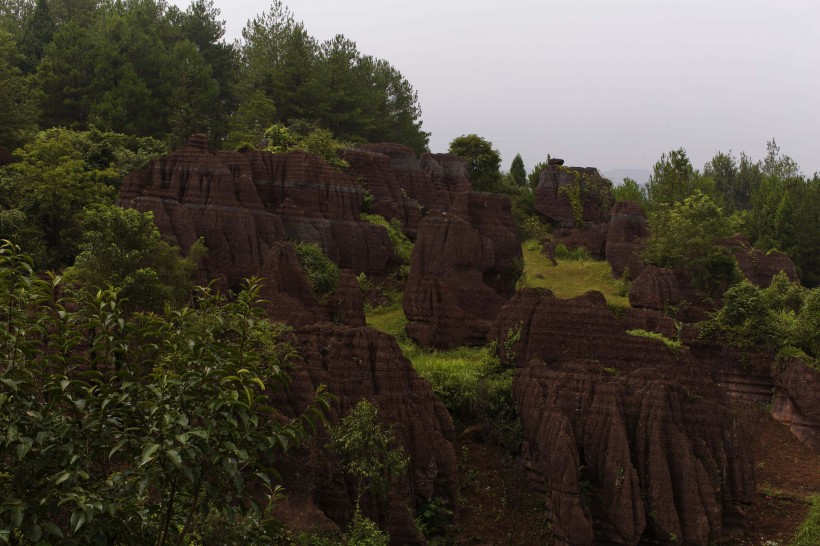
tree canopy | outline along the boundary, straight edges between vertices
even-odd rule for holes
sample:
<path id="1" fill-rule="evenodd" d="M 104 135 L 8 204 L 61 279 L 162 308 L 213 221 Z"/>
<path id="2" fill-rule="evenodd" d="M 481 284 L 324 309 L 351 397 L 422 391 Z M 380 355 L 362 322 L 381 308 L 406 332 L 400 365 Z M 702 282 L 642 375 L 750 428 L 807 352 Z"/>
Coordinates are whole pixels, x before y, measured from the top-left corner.
<path id="1" fill-rule="evenodd" d="M 245 26 L 242 40 L 231 44 L 224 40 L 225 24 L 211 0 L 194 0 L 184 11 L 161 0 L 51 2 L 41 0 L 3 3 L 0 9 L 0 106 L 0 145 L 15 147 L 21 143 L 18 137 L 7 139 L 4 126 L 12 123 L 28 130 L 36 120 L 43 127 L 60 126 L 83 130 L 93 125 L 104 130 L 153 137 L 176 146 L 194 132 L 206 132 L 213 143 L 237 145 L 247 142 L 256 143 L 265 129 L 276 123 L 290 125 L 302 119 L 332 132 L 336 138 L 352 141 L 388 141 L 406 144 L 421 152 L 427 149 L 429 134 L 421 130 L 421 109 L 416 91 L 398 70 L 385 60 L 361 53 L 354 42 L 341 35 L 320 44 L 279 0 Z M 41 112 L 33 108 L 32 95 L 40 98 Z M 17 100 L 15 109 L 2 100 Z"/>
<path id="2" fill-rule="evenodd" d="M 449 152 L 457 155 L 465 160 L 468 174 L 476 190 L 483 191 L 497 191 L 502 181 L 500 169 L 501 161 L 499 152 L 492 147 L 492 143 L 475 134 L 458 136 L 449 144 Z"/>

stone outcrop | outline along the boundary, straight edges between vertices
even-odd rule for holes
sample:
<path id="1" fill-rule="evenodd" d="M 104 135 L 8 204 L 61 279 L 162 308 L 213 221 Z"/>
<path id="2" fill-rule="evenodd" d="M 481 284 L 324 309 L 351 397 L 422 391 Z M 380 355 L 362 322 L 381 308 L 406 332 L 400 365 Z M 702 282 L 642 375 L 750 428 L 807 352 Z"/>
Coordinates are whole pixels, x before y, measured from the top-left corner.
<path id="1" fill-rule="evenodd" d="M 627 269 L 631 279 L 635 278 L 643 271 L 644 264 L 638 254 L 641 244 L 649 235 L 647 220 L 644 211 L 637 202 L 625 201 L 616 203 L 610 211 L 610 220 L 607 227 L 605 242 L 605 257 L 612 267 L 613 273 L 616 277 L 622 276 Z"/>
<path id="2" fill-rule="evenodd" d="M 806 445 L 820 454 L 820 372 L 817 368 L 813 368 L 798 359 L 788 359 L 781 362 L 776 363 L 773 370 L 773 375 L 776 388 L 774 404 L 772 410 L 773 417 L 787 426 L 792 433 Z"/>
<path id="3" fill-rule="evenodd" d="M 611 183 L 602 177 L 595 168 L 568 167 L 552 164 L 541 170 L 538 186 L 535 191 L 536 210 L 545 216 L 552 222 L 562 227 L 569 228 L 575 227 L 580 223 L 576 220 L 598 224 L 607 223 L 609 210 L 613 202 L 611 194 Z M 581 218 L 576 218 L 570 196 L 573 192 L 577 192 L 582 208 Z"/>
<path id="4" fill-rule="evenodd" d="M 629 295 L 630 305 L 637 308 L 642 308 L 660 310 L 679 304 L 683 299 L 676 274 L 673 270 L 666 268 L 660 268 L 653 266 L 646 266 L 642 272 L 635 278 L 630 286 Z"/>
<path id="5" fill-rule="evenodd" d="M 284 407 L 290 416 L 301 414 L 311 401 L 318 386 L 323 385 L 335 396 L 328 417 L 330 423 L 336 423 L 360 400 L 367 399 L 379 408 L 379 415 L 385 427 L 391 427 L 394 435 L 410 456 L 409 472 L 394 484 L 386 498 L 367 494 L 363 500 L 363 511 L 391 534 L 391 544 L 423 544 L 413 521 L 415 508 L 435 497 L 445 500 L 452 510 L 456 507 L 457 473 L 453 423 L 445 407 L 434 395 L 428 382 L 418 377 L 392 337 L 367 327 L 351 328 L 325 323 L 295 330 L 295 348 L 304 360 L 291 371 L 292 383 L 286 392 L 278 394 L 276 407 Z M 343 528 L 353 515 L 356 497 L 355 484 L 346 480 L 337 460 L 322 447 L 328 437 L 321 430 L 314 445 L 291 458 L 281 470 L 288 495 L 302 512 L 320 514 Z M 313 517 L 313 522 L 324 520 L 320 517 Z"/>
<path id="6" fill-rule="evenodd" d="M 300 266 L 293 246 L 286 242 L 275 242 L 271 247 L 262 266 L 256 274 L 265 280 L 261 295 L 267 301 L 266 310 L 270 318 L 294 326 L 308 325 L 327 321 L 350 326 L 363 326 L 365 322 L 363 297 L 354 273 L 349 270 L 342 270 L 336 290 L 323 298 L 321 303 L 313 293 L 308 280 Z"/>
<path id="7" fill-rule="evenodd" d="M 522 255 L 521 247 L 511 213 L 509 197 L 479 192 L 463 192 L 456 195 L 448 212 L 428 215 L 420 224 L 418 236 L 411 258 L 411 265 L 403 300 L 404 311 L 409 321 L 406 330 L 409 336 L 422 345 L 440 347 L 468 344 L 483 344 L 496 314 L 513 293 L 520 272 Z"/>
<path id="8" fill-rule="evenodd" d="M 152 211 L 158 227 L 185 250 L 199 238 L 204 238 L 208 253 L 203 265 L 209 278 L 222 277 L 228 286 L 235 286 L 241 279 L 258 273 L 274 243 L 289 240 L 319 243 L 327 255 L 342 267 L 371 275 L 385 274 L 399 263 L 385 229 L 360 220 L 359 215 L 365 192 L 353 178 L 332 168 L 318 157 L 300 152 L 277 154 L 256 151 L 240 152 L 217 151 L 209 147 L 204 135 L 194 135 L 183 148 L 151 162 L 147 167 L 128 176 L 122 185 L 119 203 L 143 211 Z"/>
<path id="9" fill-rule="evenodd" d="M 722 243 L 730 249 L 737 262 L 740 269 L 750 282 L 762 287 L 768 287 L 773 277 L 782 270 L 792 281 L 799 281 L 794 264 L 790 257 L 780 252 L 774 251 L 767 253 L 759 249 L 753 248 L 746 238 L 739 234 L 726 240 Z"/>
<path id="10" fill-rule="evenodd" d="M 525 290 L 515 295 L 499 313 L 494 329 L 502 360 L 517 367 L 513 390 L 525 437 L 524 458 L 535 484 L 543 489 L 557 544 L 635 544 L 647 538 L 705 545 L 726 535 L 742 525 L 742 505 L 751 501 L 754 490 L 753 468 L 746 445 L 730 417 L 725 392 L 714 382 L 710 370 L 684 347 L 674 350 L 659 340 L 627 334 L 627 330 L 646 330 L 674 338 L 678 333 L 674 320 L 647 309 L 610 310 L 601 294 L 593 292 L 566 301 L 555 298 L 549 291 Z"/>
<path id="11" fill-rule="evenodd" d="M 424 153 L 418 158 L 410 147 L 396 144 L 362 144 L 357 148 L 343 151 L 342 156 L 350 165 L 347 172 L 372 194 L 374 202 L 374 212 L 388 219 L 396 218 L 402 221 L 408 236 L 415 239 L 419 223 L 427 212 L 441 212 L 449 209 L 457 194 L 472 189 L 463 160 L 452 154 L 436 154 Z"/>

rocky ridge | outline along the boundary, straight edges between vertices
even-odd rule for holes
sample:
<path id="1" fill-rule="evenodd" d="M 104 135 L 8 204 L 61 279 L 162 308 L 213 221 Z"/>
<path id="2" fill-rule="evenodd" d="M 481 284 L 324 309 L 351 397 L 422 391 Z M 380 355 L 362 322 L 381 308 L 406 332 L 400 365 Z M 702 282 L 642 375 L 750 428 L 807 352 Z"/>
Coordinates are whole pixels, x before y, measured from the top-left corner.
<path id="1" fill-rule="evenodd" d="M 668 347 L 660 340 L 626 333 L 634 329 L 660 333 L 674 339 L 677 328 L 673 320 L 653 311 L 632 309 L 615 313 L 598 292 L 563 301 L 546 291 L 524 290 L 514 296 L 499 314 L 494 329 L 502 360 L 518 367 L 512 389 L 525 436 L 524 459 L 535 483 L 545 491 L 546 505 L 559 544 L 636 544 L 646 537 L 706 545 L 743 527 L 742 506 L 753 501 L 754 473 L 748 449 L 729 412 L 727 396 L 714 380 L 708 368 L 685 348 Z"/>

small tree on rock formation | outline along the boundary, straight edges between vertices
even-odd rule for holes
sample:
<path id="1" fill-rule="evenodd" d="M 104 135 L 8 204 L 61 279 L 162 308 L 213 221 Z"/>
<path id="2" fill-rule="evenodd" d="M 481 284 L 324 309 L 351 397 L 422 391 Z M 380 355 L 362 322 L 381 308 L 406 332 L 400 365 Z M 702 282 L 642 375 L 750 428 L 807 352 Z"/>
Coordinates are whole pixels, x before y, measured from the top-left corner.
<path id="1" fill-rule="evenodd" d="M 501 183 L 501 177 L 500 168 L 501 160 L 499 152 L 492 147 L 492 143 L 475 134 L 468 134 L 456 138 L 450 143 L 449 152 L 457 155 L 466 161 L 468 173 L 475 189 L 481 191 L 496 191 Z"/>

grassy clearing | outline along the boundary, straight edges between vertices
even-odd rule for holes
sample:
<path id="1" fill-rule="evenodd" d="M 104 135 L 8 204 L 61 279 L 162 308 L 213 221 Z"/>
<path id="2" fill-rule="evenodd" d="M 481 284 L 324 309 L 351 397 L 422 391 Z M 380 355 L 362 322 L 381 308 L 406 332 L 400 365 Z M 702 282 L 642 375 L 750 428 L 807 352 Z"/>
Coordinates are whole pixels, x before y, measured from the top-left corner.
<path id="1" fill-rule="evenodd" d="M 540 253 L 540 245 L 535 241 L 528 241 L 523 244 L 524 274 L 520 283 L 521 287 L 546 288 L 552 291 L 558 298 L 569 298 L 578 296 L 590 290 L 598 290 L 604 295 L 608 303 L 625 307 L 629 306 L 628 296 L 626 298 L 623 282 L 613 279 L 610 265 L 604 261 L 588 261 L 558 260 L 558 266 L 553 266 L 548 258 Z"/>
<path id="2" fill-rule="evenodd" d="M 501 417 L 511 410 L 512 370 L 499 367 L 494 346 L 472 347 L 459 347 L 448 350 L 426 349 L 414 343 L 403 331 L 407 322 L 401 306 L 399 293 L 389 296 L 391 305 L 383 307 L 366 309 L 368 325 L 395 337 L 404 355 L 408 358 L 419 375 L 430 382 L 436 394 L 454 417 L 464 422 L 480 417 Z"/>

